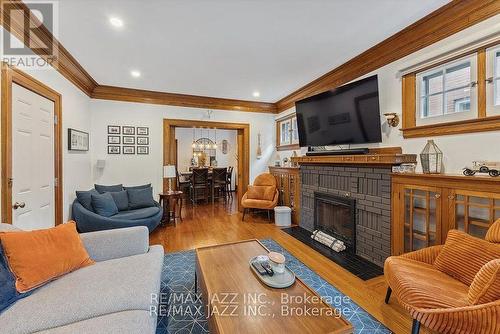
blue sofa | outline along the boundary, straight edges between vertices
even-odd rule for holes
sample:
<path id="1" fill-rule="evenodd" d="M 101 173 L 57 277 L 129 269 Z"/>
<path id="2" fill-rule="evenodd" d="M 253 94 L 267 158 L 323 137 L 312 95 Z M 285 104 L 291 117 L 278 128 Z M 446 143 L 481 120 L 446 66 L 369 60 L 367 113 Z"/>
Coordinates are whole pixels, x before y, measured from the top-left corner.
<path id="1" fill-rule="evenodd" d="M 135 209 L 129 209 L 120 211 L 112 216 L 106 217 L 86 208 L 77 198 L 73 203 L 72 208 L 72 216 L 76 223 L 78 231 L 82 233 L 113 229 L 124 228 L 138 226 L 143 226 L 147 227 L 150 233 L 159 225 L 163 216 L 163 210 L 159 203 L 155 201 L 153 206 Z"/>

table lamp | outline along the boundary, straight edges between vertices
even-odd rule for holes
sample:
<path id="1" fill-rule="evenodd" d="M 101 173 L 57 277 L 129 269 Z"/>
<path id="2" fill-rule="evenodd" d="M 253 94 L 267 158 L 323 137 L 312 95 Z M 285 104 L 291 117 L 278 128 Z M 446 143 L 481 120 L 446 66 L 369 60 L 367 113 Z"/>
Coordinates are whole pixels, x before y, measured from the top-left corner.
<path id="1" fill-rule="evenodd" d="M 168 192 L 172 192 L 171 182 L 172 178 L 175 178 L 176 176 L 176 170 L 175 165 L 165 165 L 163 169 L 163 176 L 164 178 L 168 178 Z"/>

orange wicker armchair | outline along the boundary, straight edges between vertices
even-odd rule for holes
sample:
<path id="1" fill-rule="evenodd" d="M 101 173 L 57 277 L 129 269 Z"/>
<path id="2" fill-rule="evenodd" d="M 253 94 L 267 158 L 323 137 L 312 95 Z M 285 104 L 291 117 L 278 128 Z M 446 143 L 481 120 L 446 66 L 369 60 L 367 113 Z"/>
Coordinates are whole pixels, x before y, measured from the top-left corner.
<path id="1" fill-rule="evenodd" d="M 241 203 L 244 209 L 242 219 L 243 221 L 247 210 L 251 209 L 266 210 L 268 214 L 268 219 L 270 219 L 270 213 L 276 206 L 278 202 L 279 194 L 275 177 L 269 173 L 264 173 L 257 176 L 254 181 L 254 184 L 249 186 L 247 191 L 242 198 Z"/>
<path id="2" fill-rule="evenodd" d="M 389 286 L 385 300 L 388 304 L 392 291 L 403 306 L 409 312 L 413 319 L 412 334 L 419 333 L 420 324 L 440 333 L 481 334 L 500 333 L 500 218 L 490 228 L 484 240 L 473 237 L 463 232 L 451 230 L 444 245 L 434 246 L 398 256 L 389 257 L 386 261 L 384 267 L 384 275 Z"/>

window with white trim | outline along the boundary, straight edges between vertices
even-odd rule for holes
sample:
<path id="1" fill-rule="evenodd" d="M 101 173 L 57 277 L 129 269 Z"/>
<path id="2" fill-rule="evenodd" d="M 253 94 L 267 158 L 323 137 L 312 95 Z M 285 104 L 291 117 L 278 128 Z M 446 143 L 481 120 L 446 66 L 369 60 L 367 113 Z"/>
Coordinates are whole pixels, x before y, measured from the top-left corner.
<path id="1" fill-rule="evenodd" d="M 276 121 L 277 131 L 277 146 L 278 150 L 299 149 L 299 140 L 298 136 L 297 119 L 294 113 L 291 115 Z"/>
<path id="2" fill-rule="evenodd" d="M 500 115 L 500 47 L 497 47 L 492 48 L 488 49 L 486 55 L 486 78 L 486 101 L 486 112 L 487 116 Z"/>
<path id="3" fill-rule="evenodd" d="M 475 88 L 476 84 L 476 55 L 474 55 L 436 67 L 421 73 L 417 73 L 416 80 L 416 91 L 417 97 L 416 120 L 417 126 L 436 123 L 454 121 L 475 118 L 477 114 L 477 92 Z"/>

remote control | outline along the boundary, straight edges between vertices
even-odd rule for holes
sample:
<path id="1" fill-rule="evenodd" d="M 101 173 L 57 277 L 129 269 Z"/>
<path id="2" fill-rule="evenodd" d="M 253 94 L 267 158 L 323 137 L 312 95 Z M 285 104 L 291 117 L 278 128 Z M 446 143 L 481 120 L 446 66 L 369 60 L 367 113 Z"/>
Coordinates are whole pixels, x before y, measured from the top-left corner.
<path id="1" fill-rule="evenodd" d="M 257 271 L 260 275 L 266 275 L 267 273 L 265 269 L 263 267 L 260 262 L 256 261 L 254 261 L 253 260 L 252 265 Z"/>
<path id="2" fill-rule="evenodd" d="M 269 276 L 273 276 L 274 274 L 274 272 L 268 262 L 263 262 L 259 264 L 261 264 L 261 265 L 265 270 Z"/>

